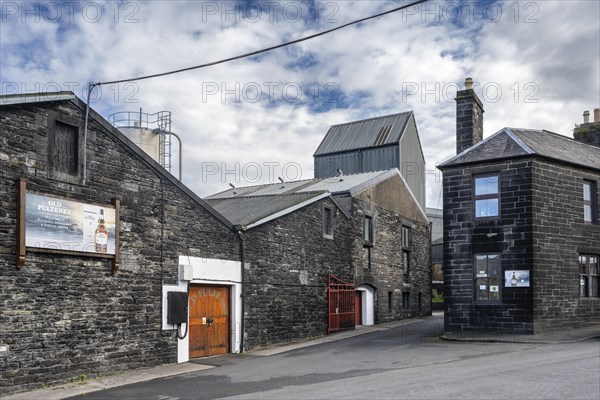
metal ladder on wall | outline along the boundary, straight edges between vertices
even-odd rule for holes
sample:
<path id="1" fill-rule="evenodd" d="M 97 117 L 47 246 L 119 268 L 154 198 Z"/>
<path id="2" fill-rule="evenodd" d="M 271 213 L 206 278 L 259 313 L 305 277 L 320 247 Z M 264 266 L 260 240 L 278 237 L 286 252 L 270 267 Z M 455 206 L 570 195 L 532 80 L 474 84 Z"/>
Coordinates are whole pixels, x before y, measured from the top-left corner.
<path id="1" fill-rule="evenodd" d="M 158 112 L 156 122 L 158 126 L 157 130 L 156 130 L 159 135 L 159 162 L 163 168 L 169 172 L 171 172 L 171 156 L 172 158 L 171 148 L 172 144 L 171 139 L 171 112 Z"/>

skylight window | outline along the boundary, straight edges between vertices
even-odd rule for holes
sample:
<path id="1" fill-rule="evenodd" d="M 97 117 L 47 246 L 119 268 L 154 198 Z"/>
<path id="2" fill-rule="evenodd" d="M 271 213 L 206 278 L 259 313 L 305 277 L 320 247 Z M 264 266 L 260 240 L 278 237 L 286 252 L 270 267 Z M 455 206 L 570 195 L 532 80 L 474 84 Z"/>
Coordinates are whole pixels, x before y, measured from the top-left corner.
<path id="1" fill-rule="evenodd" d="M 382 127 L 379 132 L 374 143 L 374 146 L 379 146 L 384 144 L 388 138 L 390 132 L 392 127 L 392 125 L 388 125 L 383 127 Z"/>

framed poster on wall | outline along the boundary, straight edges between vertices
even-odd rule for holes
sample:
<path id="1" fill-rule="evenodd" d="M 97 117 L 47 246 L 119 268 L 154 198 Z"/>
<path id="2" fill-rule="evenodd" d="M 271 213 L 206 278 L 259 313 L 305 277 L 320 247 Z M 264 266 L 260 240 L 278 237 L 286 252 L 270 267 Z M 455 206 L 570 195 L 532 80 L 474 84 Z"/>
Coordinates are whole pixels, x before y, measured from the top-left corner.
<path id="1" fill-rule="evenodd" d="M 18 190 L 19 213 L 18 230 L 18 267 L 22 268 L 25 256 L 25 251 L 32 251 L 65 254 L 83 254 L 98 257 L 114 259 L 113 272 L 118 271 L 119 221 L 119 211 L 120 203 L 118 199 L 114 199 L 112 204 L 92 204 L 54 196 L 26 191 L 25 180 L 20 180 Z"/>
<path id="2" fill-rule="evenodd" d="M 530 287 L 530 270 L 511 270 L 509 271 L 505 271 L 505 287 Z"/>

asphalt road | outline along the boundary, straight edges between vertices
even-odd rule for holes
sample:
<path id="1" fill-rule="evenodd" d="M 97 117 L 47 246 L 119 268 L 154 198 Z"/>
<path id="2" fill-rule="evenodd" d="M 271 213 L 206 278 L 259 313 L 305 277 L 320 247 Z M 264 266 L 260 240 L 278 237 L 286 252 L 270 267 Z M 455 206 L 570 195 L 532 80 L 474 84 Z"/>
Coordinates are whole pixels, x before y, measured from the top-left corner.
<path id="1" fill-rule="evenodd" d="M 76 399 L 128 399 L 161 400 L 208 399 L 437 399 L 600 399 L 600 341 L 563 344 L 487 343 L 464 343 L 440 341 L 437 337 L 442 333 L 443 321 L 441 317 L 433 317 L 424 321 L 333 342 L 328 342 L 268 357 L 249 354 L 224 356 L 201 360 L 219 367 L 211 369 L 117 388 L 76 397 Z"/>

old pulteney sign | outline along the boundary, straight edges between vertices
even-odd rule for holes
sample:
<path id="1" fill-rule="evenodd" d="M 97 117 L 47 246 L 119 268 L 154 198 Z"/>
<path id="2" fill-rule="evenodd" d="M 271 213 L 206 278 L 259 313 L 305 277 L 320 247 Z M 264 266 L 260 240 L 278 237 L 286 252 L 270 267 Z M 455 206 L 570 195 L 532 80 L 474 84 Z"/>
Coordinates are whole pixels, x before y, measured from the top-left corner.
<path id="1" fill-rule="evenodd" d="M 27 192 L 26 197 L 26 246 L 30 247 L 78 252 L 108 254 L 115 254 L 115 209 L 112 207 L 92 205 L 59 198 L 35 194 Z"/>
<path id="2" fill-rule="evenodd" d="M 113 205 L 95 205 L 26 191 L 26 184 L 24 180 L 19 180 L 18 185 L 18 247 L 17 264 L 18 268 L 22 268 L 25 262 L 25 251 L 84 254 L 113 259 L 113 274 L 119 270 L 119 259 L 117 250 L 119 246 L 119 213 L 120 203 L 119 199 L 113 199 Z"/>

